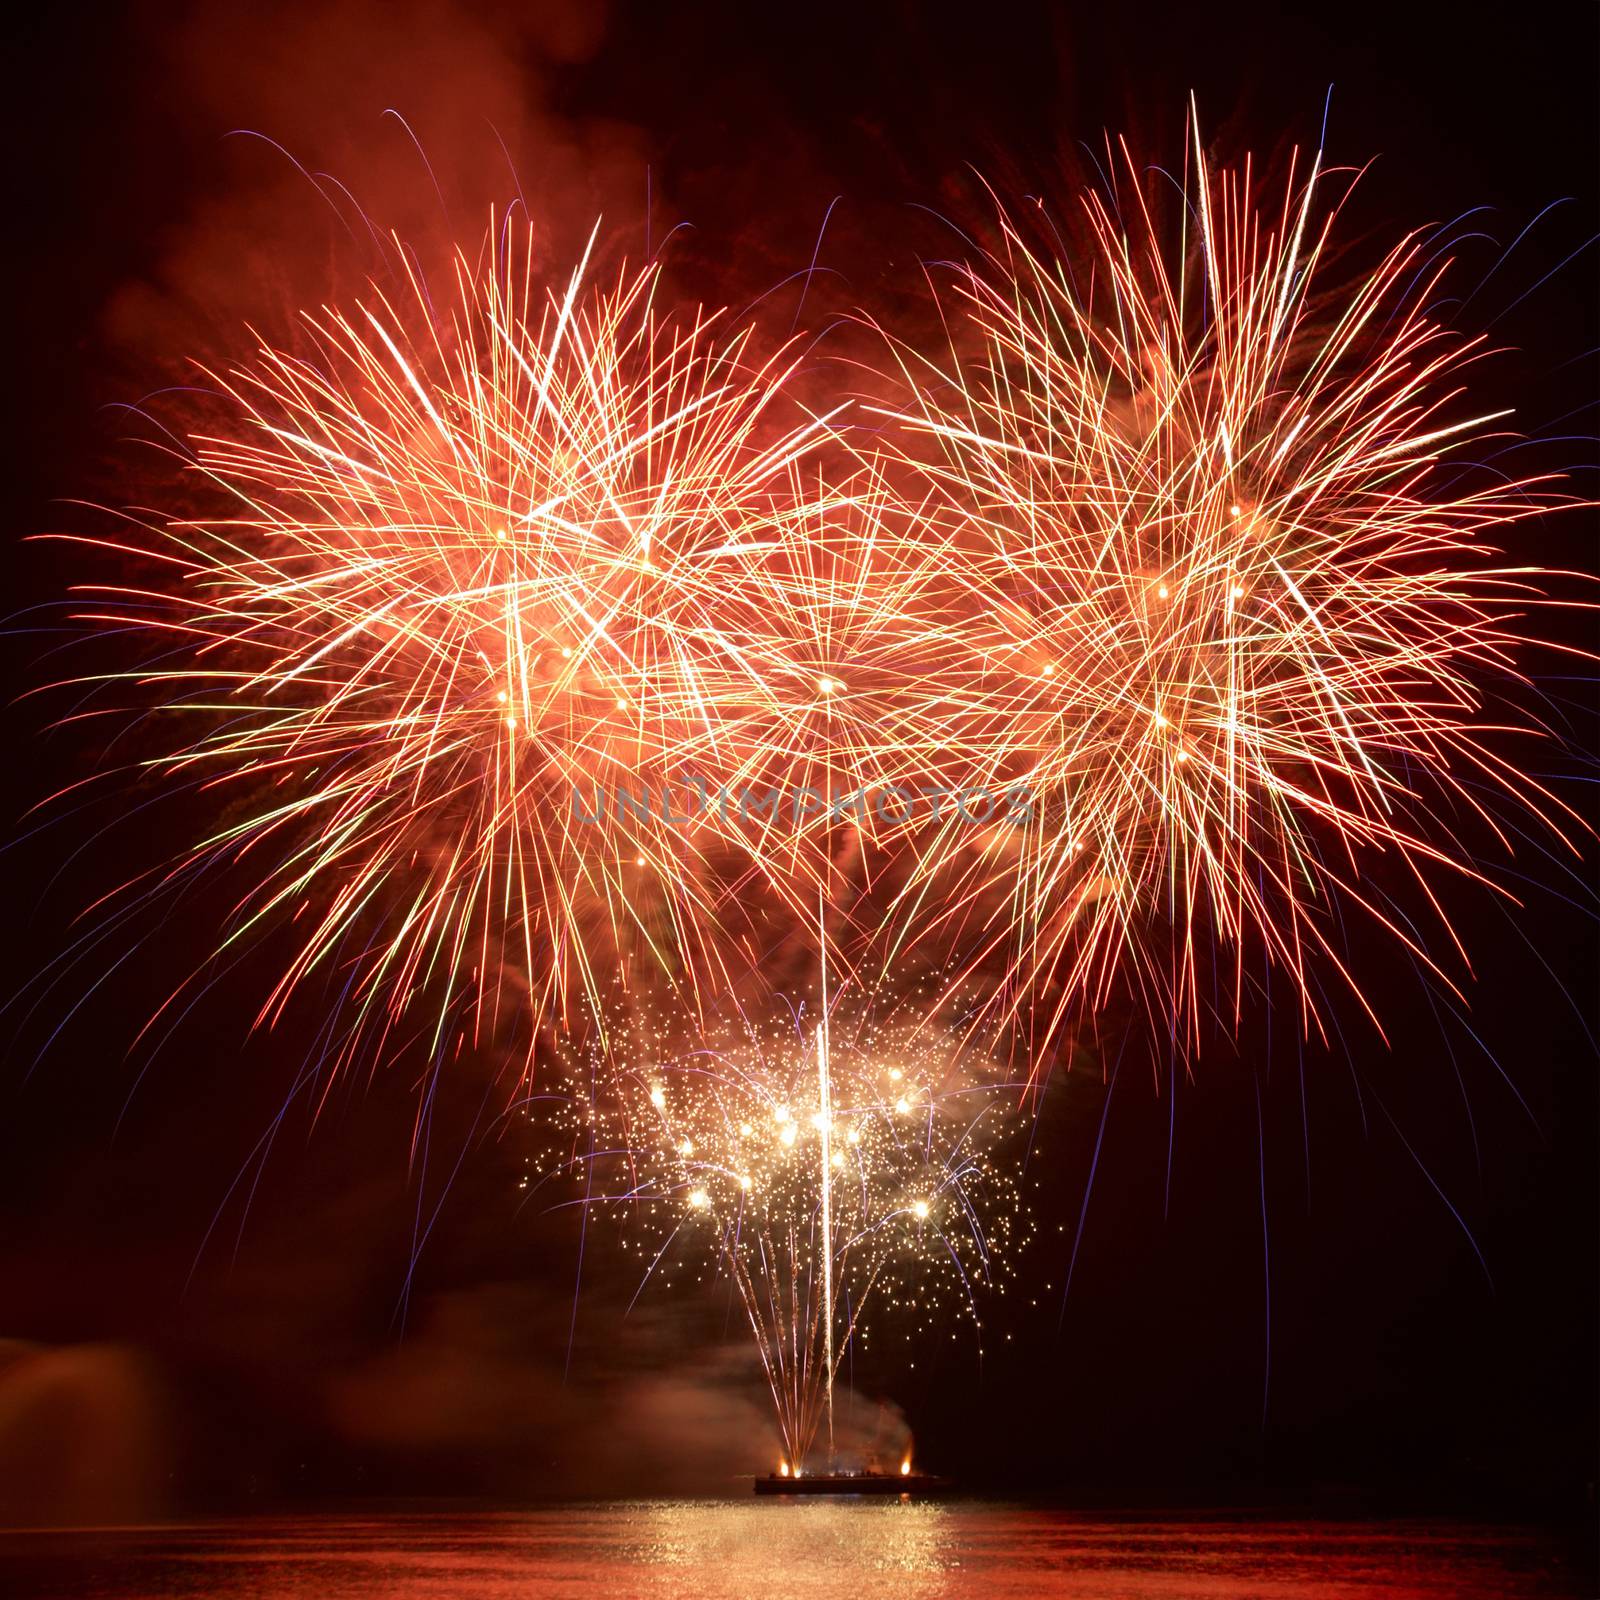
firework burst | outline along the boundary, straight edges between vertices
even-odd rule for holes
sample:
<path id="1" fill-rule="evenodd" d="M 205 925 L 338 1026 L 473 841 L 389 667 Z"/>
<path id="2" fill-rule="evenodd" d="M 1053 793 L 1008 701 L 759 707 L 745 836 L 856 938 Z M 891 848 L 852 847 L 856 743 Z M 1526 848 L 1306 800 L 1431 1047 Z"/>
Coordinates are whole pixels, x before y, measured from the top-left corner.
<path id="1" fill-rule="evenodd" d="M 1498 563 L 1484 536 L 1546 511 L 1556 498 L 1545 483 L 1471 469 L 1503 413 L 1475 412 L 1463 390 L 1484 343 L 1452 336 L 1429 314 L 1446 263 L 1425 235 L 1407 237 L 1343 293 L 1319 289 L 1337 209 L 1320 209 L 1320 162 L 1287 180 L 1279 207 L 1266 210 L 1249 172 L 1212 172 L 1196 138 L 1179 223 L 1164 230 L 1132 156 L 1119 194 L 1085 196 L 1081 252 L 1002 213 L 997 247 L 960 265 L 945 309 L 952 332 L 948 363 L 898 350 L 909 398 L 889 409 L 915 477 L 933 496 L 925 589 L 951 624 L 941 720 L 953 786 L 1027 786 L 1038 822 L 997 842 L 958 829 L 919 862 L 915 912 L 1006 967 L 995 1005 L 1010 1016 L 1054 995 L 1033 1024 L 1046 1033 L 1127 982 L 1161 1023 L 1198 1045 L 1203 1014 L 1235 1017 L 1263 957 L 1291 975 L 1307 1028 L 1318 1026 L 1320 969 L 1343 975 L 1360 996 L 1341 941 L 1343 912 L 1357 908 L 1441 977 L 1420 935 L 1369 876 L 1379 856 L 1398 863 L 1437 908 L 1430 876 L 1481 872 L 1449 834 L 1480 820 L 1508 843 L 1497 809 L 1555 817 L 1566 809 L 1505 752 L 1491 686 L 1516 681 L 1522 617 L 1545 602 L 1546 573 Z M 1230 1001 L 1214 1005 L 1207 963 L 1220 947 Z"/>
<path id="2" fill-rule="evenodd" d="M 1517 677 L 1524 615 L 1546 602 L 1546 573 L 1503 563 L 1485 537 L 1549 509 L 1554 489 L 1472 465 L 1500 421 L 1463 398 L 1482 343 L 1450 336 L 1429 312 L 1446 265 L 1429 237 L 1409 236 L 1345 289 L 1324 290 L 1335 220 L 1318 160 L 1268 207 L 1250 172 L 1212 172 L 1195 142 L 1182 204 L 1167 228 L 1132 157 L 1118 192 L 1084 197 L 1076 244 L 1001 213 L 996 246 L 959 264 L 944 300 L 947 356 L 892 343 L 900 395 L 861 429 L 793 398 L 798 345 L 767 355 L 702 312 L 661 311 L 655 267 L 597 286 L 587 256 L 564 286 L 537 279 L 531 247 L 495 230 L 443 301 L 416 277 L 352 310 L 310 317 L 297 352 L 272 349 L 212 380 L 217 419 L 184 443 L 193 512 L 137 521 L 112 547 L 155 570 L 148 583 L 94 588 L 82 614 L 145 645 L 143 665 L 102 685 L 161 734 L 147 767 L 176 794 L 209 791 L 218 821 L 174 863 L 126 886 L 125 907 L 212 875 L 237 888 L 220 955 L 278 936 L 261 1024 L 312 985 L 332 1002 L 325 1059 L 344 1065 L 415 1017 L 435 1060 L 509 1020 L 525 1036 L 602 1027 L 612 980 L 661 987 L 703 1020 L 725 995 L 754 1016 L 823 965 L 877 993 L 931 974 L 984 997 L 971 1026 L 1012 1034 L 1033 1057 L 1126 986 L 1172 1036 L 1197 1047 L 1207 1018 L 1236 1019 L 1268 966 L 1289 974 L 1308 1030 L 1323 1025 L 1325 969 L 1362 997 L 1344 917 L 1355 909 L 1446 983 L 1437 940 L 1398 901 L 1396 887 L 1435 906 L 1443 872 L 1492 877 L 1451 834 L 1482 825 L 1509 843 L 1508 811 L 1561 823 L 1562 805 L 1507 750 L 1534 723 L 1490 709 Z"/>
<path id="3" fill-rule="evenodd" d="M 212 377 L 221 420 L 192 435 L 184 457 L 200 512 L 136 524 L 136 539 L 101 541 L 159 567 L 151 586 L 92 591 L 91 619 L 148 641 L 148 669 L 112 680 L 181 734 L 153 763 L 170 780 L 240 799 L 162 882 L 249 859 L 255 870 L 232 917 L 230 941 L 273 923 L 293 923 L 298 939 L 257 1020 L 270 1021 L 313 974 L 331 975 L 355 1018 L 348 1039 L 386 1030 L 421 991 L 444 1018 L 464 995 L 480 1020 L 501 1008 L 560 1018 L 619 964 L 644 963 L 692 996 L 735 898 L 709 872 L 705 837 L 684 828 L 662 797 L 707 769 L 738 776 L 795 744 L 791 729 L 819 696 L 798 690 L 790 655 L 795 532 L 828 510 L 805 502 L 801 464 L 830 436 L 829 417 L 806 414 L 785 396 L 798 348 L 756 360 L 751 331 L 723 332 L 712 315 L 662 313 L 655 266 L 595 288 L 586 257 L 565 287 L 545 288 L 532 275 L 532 250 L 492 233 L 478 260 L 459 259 L 455 300 L 439 309 L 420 280 L 353 311 L 308 318 L 304 353 L 263 348 L 252 363 Z"/>

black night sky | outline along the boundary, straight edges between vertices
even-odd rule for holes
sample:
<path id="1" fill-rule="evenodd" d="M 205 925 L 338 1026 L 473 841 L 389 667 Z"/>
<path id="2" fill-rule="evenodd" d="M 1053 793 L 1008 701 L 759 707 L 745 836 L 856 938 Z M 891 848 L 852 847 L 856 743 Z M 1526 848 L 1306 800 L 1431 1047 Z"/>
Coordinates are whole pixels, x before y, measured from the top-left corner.
<path id="1" fill-rule="evenodd" d="M 1316 142 L 1329 89 L 1328 159 L 1371 167 L 1347 213 L 1352 249 L 1483 206 L 1461 276 L 1483 285 L 1459 319 L 1509 349 L 1480 378 L 1581 494 L 1594 496 L 1596 33 L 1591 10 L 1382 6 L 880 6 L 355 4 L 43 8 L 12 20 L 6 98 L 14 352 L 6 520 L 6 853 L 2 856 L 8 972 L 20 989 L 68 940 L 71 921 L 127 849 L 98 813 L 27 836 L 26 809 L 106 755 L 86 733 L 43 728 L 64 702 L 23 696 L 58 669 L 48 603 L 75 579 L 69 548 L 22 540 L 82 525 L 81 501 L 115 503 L 155 492 L 152 460 L 117 407 L 178 380 L 178 359 L 346 282 L 314 195 L 258 130 L 404 228 L 438 227 L 438 202 L 389 106 L 405 111 L 453 206 L 472 218 L 509 183 L 497 132 L 556 238 L 579 243 L 595 214 L 634 230 L 682 221 L 681 282 L 715 301 L 749 299 L 805 266 L 836 197 L 818 261 L 836 275 L 820 293 L 886 305 L 939 233 L 920 206 L 959 212 L 975 169 L 1012 193 L 1050 192 L 1122 130 L 1163 155 L 1179 151 L 1189 90 L 1217 149 L 1273 157 Z M 1349 1006 L 1333 1049 L 1298 1048 L 1293 1014 L 1257 1015 L 1179 1093 L 1168 1185 L 1169 1110 L 1142 1043 L 1127 1050 L 1106 1112 L 1108 1056 L 1056 1078 L 1041 1123 L 1040 1237 L 1017 1295 L 995 1314 L 981 1371 L 969 1350 L 866 1376 L 914 1428 L 921 1458 L 996 1490 L 1029 1478 L 1093 1500 L 1274 1498 L 1592 1518 L 1596 1451 L 1596 959 L 1592 847 L 1558 867 L 1528 855 L 1514 905 L 1464 883 L 1444 893 L 1473 965 L 1466 1022 L 1430 1005 L 1411 972 L 1375 945 L 1363 977 L 1390 1029 L 1387 1047 Z M 519 1498 L 717 1485 L 752 1404 L 719 1309 L 658 1299 L 623 1317 L 632 1282 L 591 1259 L 574 1317 L 573 1221 L 518 1205 L 519 1137 L 484 1111 L 488 1074 L 465 1072 L 440 1107 L 430 1167 L 407 1171 L 416 1082 L 404 1067 L 338 1088 L 315 1125 L 296 1103 L 263 1163 L 253 1153 L 282 1106 L 304 1031 L 246 1038 L 250 999 L 222 984 L 155 1055 L 129 1047 L 171 967 L 199 959 L 214 905 L 174 905 L 127 961 L 9 1009 L 0 1036 L 0 1523 L 57 1515 L 117 1518 L 394 1495 Z M 1595 518 L 1580 510 L 1515 535 L 1539 565 L 1593 570 Z M 1557 683 L 1575 750 L 1594 746 L 1592 684 Z M 73 1462 L 86 1449 L 107 1468 L 88 1488 Z M 1594 630 L 1570 615 L 1551 626 L 1582 645 Z M 418 1213 L 439 1215 L 412 1269 Z"/>

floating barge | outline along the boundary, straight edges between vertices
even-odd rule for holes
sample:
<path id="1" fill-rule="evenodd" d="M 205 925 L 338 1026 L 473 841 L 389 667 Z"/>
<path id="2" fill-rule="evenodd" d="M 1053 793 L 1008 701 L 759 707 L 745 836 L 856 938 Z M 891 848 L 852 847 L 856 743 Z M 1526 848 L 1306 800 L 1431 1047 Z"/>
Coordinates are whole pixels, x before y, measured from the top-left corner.
<path id="1" fill-rule="evenodd" d="M 932 1474 L 911 1472 L 823 1473 L 797 1475 L 769 1474 L 754 1478 L 755 1495 L 817 1495 L 854 1496 L 930 1495 L 948 1492 L 953 1486 L 953 1480 Z"/>

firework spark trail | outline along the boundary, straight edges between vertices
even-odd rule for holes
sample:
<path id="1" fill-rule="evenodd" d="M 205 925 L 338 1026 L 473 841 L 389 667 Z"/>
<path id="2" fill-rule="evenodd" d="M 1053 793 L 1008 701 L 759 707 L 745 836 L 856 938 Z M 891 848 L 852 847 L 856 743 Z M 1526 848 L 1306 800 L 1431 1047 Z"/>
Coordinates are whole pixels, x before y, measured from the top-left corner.
<path id="1" fill-rule="evenodd" d="M 788 1467 L 800 1472 L 827 1417 L 832 1378 L 852 1346 L 867 1344 L 879 1319 L 910 1327 L 907 1338 L 918 1336 L 953 1307 L 979 1325 L 979 1293 L 1002 1291 L 1032 1225 L 1020 1203 L 1024 1141 L 1017 1107 L 1020 1086 L 970 1060 L 957 1067 L 949 1042 L 935 1043 L 920 1017 L 915 1025 L 828 1027 L 819 1019 L 782 1030 L 746 1028 L 677 1052 L 661 1037 L 635 1033 L 598 1093 L 591 1093 L 582 1051 L 568 1060 L 570 1089 L 556 1114 L 543 1107 L 542 1179 L 574 1186 L 574 1204 L 615 1219 L 625 1245 L 645 1258 L 644 1278 L 725 1278 L 743 1310 L 771 1392 Z"/>
<path id="2" fill-rule="evenodd" d="M 952 621 L 939 720 L 953 785 L 1026 783 L 1049 824 L 1016 832 L 1001 850 L 955 828 L 924 854 L 902 896 L 904 940 L 942 926 L 972 964 L 1001 960 L 995 1011 L 1026 1020 L 1037 1041 L 1124 982 L 1198 1047 L 1206 1002 L 1199 981 L 1211 948 L 1225 950 L 1236 1018 L 1258 948 L 1292 977 L 1306 1029 L 1320 1028 L 1315 967 L 1336 971 L 1370 1011 L 1334 933 L 1343 907 L 1361 908 L 1439 979 L 1450 979 L 1366 875 L 1379 855 L 1404 865 L 1461 953 L 1429 879 L 1443 870 L 1489 879 L 1439 824 L 1443 816 L 1480 820 L 1509 848 L 1495 803 L 1537 813 L 1557 833 L 1572 811 L 1500 750 L 1507 734 L 1542 730 L 1495 725 L 1483 683 L 1517 684 L 1525 614 L 1549 602 L 1537 567 L 1496 565 L 1482 535 L 1544 513 L 1560 499 L 1542 478 L 1472 488 L 1440 466 L 1446 452 L 1486 440 L 1503 412 L 1474 412 L 1461 398 L 1483 341 L 1452 338 L 1425 309 L 1445 269 L 1414 234 L 1344 294 L 1312 295 L 1338 209 L 1319 210 L 1320 157 L 1302 184 L 1291 169 L 1279 210 L 1263 212 L 1250 173 L 1211 172 L 1196 137 L 1177 246 L 1160 229 L 1129 151 L 1122 193 L 1084 197 L 1085 252 L 1037 244 L 1002 210 L 997 248 L 955 269 L 948 362 L 894 345 L 904 400 L 873 408 L 902 430 L 900 449 L 934 525 L 920 587 Z"/>
<path id="3" fill-rule="evenodd" d="M 148 588 L 104 587 L 93 615 L 150 641 L 149 669 L 117 678 L 181 731 L 156 768 L 220 797 L 252 795 L 160 882 L 231 863 L 245 871 L 228 944 L 289 923 L 296 943 L 259 1016 L 270 1023 L 314 974 L 335 975 L 357 1020 L 346 1049 L 387 1031 L 424 994 L 441 1028 L 468 995 L 474 1030 L 515 1010 L 565 1026 L 617 968 L 652 971 L 693 1009 L 707 986 L 728 986 L 737 932 L 774 918 L 804 927 L 823 892 L 823 939 L 846 980 L 917 949 L 955 953 L 959 980 L 999 966 L 994 1015 L 1025 1022 L 1031 1049 L 1123 982 L 1197 1043 L 1208 947 L 1231 951 L 1235 1013 L 1258 947 L 1297 984 L 1308 1029 L 1319 1026 L 1314 967 L 1346 968 L 1334 927 L 1341 905 L 1364 907 L 1427 967 L 1437 963 L 1363 871 L 1380 854 L 1404 863 L 1428 898 L 1439 869 L 1478 870 L 1437 834 L 1441 809 L 1496 820 L 1482 789 L 1553 814 L 1560 804 L 1505 757 L 1481 684 L 1514 680 L 1519 614 L 1543 602 L 1538 569 L 1493 566 L 1481 534 L 1543 511 L 1555 497 L 1538 481 L 1453 489 L 1440 458 L 1497 420 L 1457 410 L 1478 343 L 1450 338 L 1424 311 L 1443 268 L 1413 236 L 1346 293 L 1312 296 L 1337 209 L 1319 210 L 1320 161 L 1264 215 L 1249 176 L 1211 173 L 1196 142 L 1181 239 L 1170 249 L 1134 175 L 1123 195 L 1085 197 L 1085 251 L 1036 247 L 1003 215 L 998 249 L 956 268 L 949 362 L 897 347 L 908 396 L 866 446 L 841 438 L 843 408 L 808 416 L 784 396 L 799 350 L 756 360 L 751 333 L 719 334 L 711 317 L 659 312 L 654 268 L 594 289 L 585 260 L 560 289 L 535 282 L 529 249 L 491 245 L 459 265 L 456 303 L 440 314 L 425 285 L 309 320 L 310 355 L 270 350 L 218 380 L 225 421 L 194 439 L 190 466 L 207 506 L 110 543 L 159 564 Z M 959 796 L 1024 788 L 1035 800 L 1035 826 L 974 825 Z M 928 790 L 958 798 L 929 819 L 836 795 Z M 673 785 L 709 800 L 687 819 L 663 814 Z"/>
<path id="4" fill-rule="evenodd" d="M 1020 1114 L 1069 1034 L 1129 989 L 1176 1056 L 1243 1011 L 1264 967 L 1289 974 L 1307 1033 L 1323 1028 L 1327 970 L 1369 1010 L 1340 923 L 1355 908 L 1452 988 L 1426 927 L 1394 901 L 1373 867 L 1414 886 L 1463 960 L 1437 888 L 1446 873 L 1495 880 L 1449 832 L 1463 818 L 1511 845 L 1530 817 L 1560 836 L 1568 808 L 1504 752 L 1537 725 L 1488 708 L 1518 677 L 1526 614 L 1548 603 L 1549 573 L 1499 563 L 1484 537 L 1556 505 L 1554 486 L 1451 466 L 1502 422 L 1463 398 L 1483 341 L 1452 337 L 1428 312 L 1445 265 L 1413 234 L 1353 285 L 1326 291 L 1335 219 L 1320 156 L 1267 208 L 1250 172 L 1212 172 L 1195 137 L 1176 231 L 1164 230 L 1132 154 L 1114 191 L 1083 196 L 1081 251 L 1000 211 L 997 247 L 957 262 L 939 305 L 948 354 L 886 339 L 893 392 L 810 412 L 794 392 L 807 347 L 661 306 L 656 267 L 600 281 L 588 251 L 564 285 L 536 278 L 532 245 L 493 225 L 443 301 L 407 266 L 398 290 L 307 318 L 302 342 L 212 376 L 216 418 L 181 446 L 194 512 L 143 519 L 101 544 L 153 575 L 84 589 L 86 619 L 145 642 L 144 662 L 98 686 L 169 742 L 141 764 L 180 797 L 214 801 L 213 831 L 106 901 L 119 936 L 151 900 L 215 875 L 235 899 L 216 958 L 166 1002 L 167 1027 L 273 929 L 288 944 L 255 1022 L 273 1025 L 306 989 L 332 1001 L 302 1083 L 412 1048 L 428 1063 L 418 1142 L 447 1057 L 515 1029 L 555 1058 L 538 1094 L 544 1184 L 568 1185 L 586 1221 L 613 1215 L 651 1278 L 725 1279 L 743 1312 L 773 1396 L 788 1468 L 804 1471 L 847 1353 L 977 1303 L 1027 1237 Z M 839 993 L 896 1005 L 923 978 L 939 991 L 909 1024 L 834 1026 Z M 821 1007 L 802 1026 L 776 1027 L 777 998 L 820 977 Z M 765 1024 L 720 1029 L 722 1002 Z"/>
<path id="5" fill-rule="evenodd" d="M 758 361 L 751 332 L 721 332 L 710 315 L 661 313 L 655 267 L 594 288 L 587 254 L 563 289 L 540 288 L 528 245 L 494 245 L 458 262 L 455 305 L 438 314 L 426 286 L 307 320 L 310 354 L 261 349 L 253 363 L 214 378 L 224 419 L 193 438 L 187 465 L 206 509 L 98 543 L 159 565 L 152 585 L 92 589 L 87 619 L 145 637 L 151 665 L 111 681 L 180 729 L 179 744 L 151 762 L 174 782 L 250 797 L 163 879 L 249 860 L 256 874 L 235 906 L 230 944 L 278 921 L 303 929 L 257 1020 L 271 1023 L 311 975 L 336 969 L 363 1026 L 384 1035 L 419 992 L 470 990 L 479 1025 L 508 1004 L 560 1019 L 634 951 L 689 997 L 723 959 L 717 937 L 736 902 L 706 869 L 711 846 L 652 804 L 602 800 L 715 771 L 735 777 L 784 759 L 819 693 L 800 689 L 790 650 L 811 556 L 793 551 L 797 535 L 853 496 L 801 470 L 833 433 L 831 415 L 806 415 L 784 392 L 802 351 L 794 342 Z M 503 988 L 507 970 L 524 973 L 525 992 Z"/>
<path id="6" fill-rule="evenodd" d="M 1323 293 L 1337 208 L 1320 208 L 1321 160 L 1265 212 L 1250 173 L 1212 173 L 1196 139 L 1177 242 L 1158 223 L 1131 155 L 1120 192 L 1084 197 L 1081 254 L 1001 213 L 998 248 L 954 267 L 948 357 L 895 343 L 897 399 L 808 413 L 790 390 L 804 347 L 769 354 L 704 313 L 661 311 L 654 267 L 597 288 L 587 255 L 564 286 L 539 283 L 526 244 L 463 258 L 445 311 L 422 283 L 308 320 L 305 353 L 269 349 L 214 380 L 221 419 L 188 442 L 198 509 L 102 542 L 155 568 L 145 586 L 90 589 L 89 617 L 148 641 L 146 664 L 107 681 L 175 739 L 145 764 L 179 793 L 211 792 L 219 819 L 179 861 L 127 886 L 124 908 L 212 873 L 236 895 L 217 969 L 275 929 L 289 946 L 256 1021 L 273 1024 L 313 981 L 340 1014 L 323 1025 L 331 1070 L 416 1045 L 432 1093 L 446 1058 L 513 1025 L 556 1054 L 558 1171 L 624 1224 L 657 1273 L 721 1274 L 737 1294 L 769 1380 L 791 1464 L 804 1466 L 840 1360 L 875 1328 L 972 1300 L 1026 1228 L 1005 1146 L 1012 1117 L 1067 1036 L 1126 986 L 1177 1054 L 1243 1011 L 1264 967 L 1287 971 L 1313 1032 L 1329 970 L 1367 1007 L 1340 923 L 1356 908 L 1444 983 L 1443 955 L 1374 871 L 1413 884 L 1459 952 L 1437 889 L 1446 872 L 1494 880 L 1446 830 L 1462 818 L 1513 842 L 1506 805 L 1561 826 L 1562 802 L 1511 760 L 1490 699 L 1518 679 L 1524 615 L 1545 603 L 1548 574 L 1501 564 L 1483 536 L 1548 510 L 1555 490 L 1446 466 L 1500 422 L 1462 397 L 1482 343 L 1450 337 L 1427 313 L 1443 267 L 1413 235 L 1350 288 Z M 825 987 L 894 1001 L 931 973 L 941 993 L 904 1031 L 810 1029 L 716 1037 L 719 1002 L 760 1018 L 822 970 Z M 607 1017 L 619 987 L 638 1016 L 670 1001 L 706 1043 L 645 1045 Z M 1027 1086 L 982 1071 L 987 1046 L 1028 1055 Z M 958 994 L 977 995 L 954 1041 L 941 1032 Z M 932 811 L 863 798 L 896 790 L 933 799 Z M 687 819 L 660 802 L 674 788 L 703 799 Z M 993 815 L 996 797 L 1023 792 L 1029 816 Z"/>

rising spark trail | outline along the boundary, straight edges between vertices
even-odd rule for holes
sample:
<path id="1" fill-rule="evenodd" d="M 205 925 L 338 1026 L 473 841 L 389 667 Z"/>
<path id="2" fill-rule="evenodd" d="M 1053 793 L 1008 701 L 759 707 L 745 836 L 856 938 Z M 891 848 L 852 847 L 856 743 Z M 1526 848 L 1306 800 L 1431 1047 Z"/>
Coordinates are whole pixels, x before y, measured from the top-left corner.
<path id="1" fill-rule="evenodd" d="M 612 1221 L 652 1282 L 719 1281 L 729 1284 L 747 1324 L 771 1393 L 788 1470 L 807 1469 L 818 1432 L 829 1424 L 833 1381 L 847 1352 L 880 1338 L 922 1339 L 958 1314 L 980 1329 L 983 1298 L 1004 1290 L 1033 1225 L 1022 1203 L 1026 1127 L 1018 1112 L 1021 1087 L 931 1037 L 925 1023 L 839 1026 L 819 1018 L 780 1028 L 740 1027 L 688 1049 L 672 1049 L 669 1029 L 633 1028 L 620 1067 L 576 1051 L 552 1081 L 568 1088 L 540 1106 L 532 1132 L 545 1191 L 571 1188 L 572 1201 Z"/>

